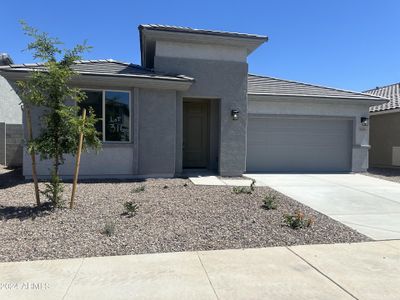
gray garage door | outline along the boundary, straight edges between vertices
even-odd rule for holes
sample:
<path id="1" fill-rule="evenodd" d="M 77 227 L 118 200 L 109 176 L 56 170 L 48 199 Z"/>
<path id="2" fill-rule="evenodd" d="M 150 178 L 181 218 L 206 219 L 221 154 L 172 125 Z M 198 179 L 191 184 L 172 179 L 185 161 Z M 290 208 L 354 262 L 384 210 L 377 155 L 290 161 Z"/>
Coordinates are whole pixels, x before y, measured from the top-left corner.
<path id="1" fill-rule="evenodd" d="M 247 167 L 247 172 L 345 172 L 351 170 L 352 126 L 352 121 L 348 120 L 313 118 L 265 117 L 249 117 L 248 130 Z"/>

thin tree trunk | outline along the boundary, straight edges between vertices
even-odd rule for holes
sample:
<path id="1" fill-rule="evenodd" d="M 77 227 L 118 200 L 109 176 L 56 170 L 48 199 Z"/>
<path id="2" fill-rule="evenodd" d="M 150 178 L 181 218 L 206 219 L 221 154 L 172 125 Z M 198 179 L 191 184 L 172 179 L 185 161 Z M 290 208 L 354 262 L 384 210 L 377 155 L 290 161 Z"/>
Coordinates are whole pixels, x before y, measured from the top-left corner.
<path id="1" fill-rule="evenodd" d="M 40 206 L 40 195 L 39 191 L 37 174 L 36 169 L 36 163 L 35 152 L 33 149 L 30 153 L 31 157 L 32 167 L 32 176 L 34 183 L 34 184 L 36 203 L 37 206 Z M 27 126 L 29 138 L 29 142 L 33 140 L 32 126 L 31 120 L 30 109 L 28 108 L 27 107 L 26 112 Z"/>
<path id="2" fill-rule="evenodd" d="M 83 143 L 83 137 L 84 139 L 83 131 L 83 127 L 80 133 L 79 140 L 79 142 L 76 156 L 76 160 L 75 169 L 73 183 L 71 198 L 70 203 L 70 209 L 72 209 L 74 205 L 74 200 L 78 178 L 80 163 L 81 154 Z M 86 109 L 83 109 L 82 116 L 82 125 L 84 128 L 86 116 Z"/>

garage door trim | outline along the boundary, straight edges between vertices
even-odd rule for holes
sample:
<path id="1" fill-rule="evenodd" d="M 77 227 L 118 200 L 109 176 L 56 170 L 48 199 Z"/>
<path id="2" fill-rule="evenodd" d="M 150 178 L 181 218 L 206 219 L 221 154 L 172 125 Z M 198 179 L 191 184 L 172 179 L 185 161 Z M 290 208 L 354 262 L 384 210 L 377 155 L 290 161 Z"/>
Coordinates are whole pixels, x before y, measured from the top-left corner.
<path id="1" fill-rule="evenodd" d="M 356 117 L 338 116 L 310 115 L 300 115 L 278 114 L 265 114 L 250 113 L 248 116 L 248 122 L 250 123 L 252 119 L 265 119 L 267 124 L 268 119 L 277 119 L 300 120 L 309 120 L 311 123 L 307 126 L 307 123 L 303 123 L 306 127 L 308 126 L 312 126 L 312 121 L 324 120 L 335 121 L 348 121 L 347 125 L 333 122 L 332 125 L 336 127 L 337 124 L 337 129 L 340 130 L 341 126 L 348 128 L 346 135 L 335 135 L 342 139 L 338 141 L 343 141 L 343 148 L 341 148 L 341 144 L 337 144 L 338 148 L 333 146 L 331 154 L 335 153 L 335 149 L 343 149 L 342 155 L 338 153 L 338 155 L 334 154 L 332 160 L 327 159 L 323 160 L 324 154 L 325 154 L 325 158 L 330 157 L 328 152 L 323 154 L 319 165 L 317 160 L 309 159 L 308 162 L 310 162 L 310 171 L 307 171 L 307 160 L 304 164 L 304 168 L 305 172 L 315 173 L 323 172 L 323 165 L 322 161 L 329 161 L 331 162 L 326 164 L 327 166 L 326 172 L 351 172 L 353 163 L 352 153 L 352 149 L 354 146 L 355 131 Z M 249 150 L 254 150 L 254 148 L 250 149 L 250 146 L 258 144 L 249 145 L 249 137 L 251 134 L 249 131 L 249 123 L 248 127 L 247 140 L 246 168 L 247 172 L 262 172 L 262 166 L 259 171 L 255 171 L 257 168 L 257 166 L 250 166 L 249 161 L 250 155 L 254 158 L 258 158 L 252 161 L 254 165 L 254 161 L 258 161 L 262 160 L 263 155 L 261 154 L 264 152 L 253 152 L 255 156 L 249 154 Z M 262 142 L 262 136 L 260 140 L 264 145 L 265 149 L 260 151 L 269 151 L 274 148 L 276 144 L 279 148 L 279 143 L 275 144 L 276 140 L 271 144 L 272 148 L 263 142 Z M 339 163 L 343 164 L 342 171 L 336 171 L 335 168 L 328 167 L 330 164 L 331 166 L 334 161 L 338 162 L 338 169 L 340 169 Z M 287 166 L 283 166 L 282 171 L 272 170 L 269 172 L 296 172 L 296 167 L 293 168 L 293 171 L 289 170 Z M 278 155 L 278 161 L 284 162 L 286 161 L 285 157 L 289 158 L 293 156 L 285 154 L 282 156 Z M 269 166 L 267 158 L 264 162 L 264 166 Z M 252 137 L 256 137 L 255 141 L 257 144 L 257 135 Z M 302 145 L 297 143 L 296 146 L 301 147 Z M 286 149 L 289 147 L 283 148 L 281 143 L 281 149 Z M 272 169 L 276 169 L 276 166 L 269 168 Z M 327 142 L 329 144 L 329 140 L 325 140 L 325 144 Z M 324 141 L 321 144 L 322 148 L 324 145 Z M 333 137 L 335 137 L 334 130 L 333 131 Z M 342 156 L 343 158 L 342 160 L 338 159 Z M 302 167 L 297 167 L 297 169 L 302 169 Z M 293 159 L 294 162 L 300 161 Z M 327 128 L 329 133 L 329 124 Z M 315 142 L 319 140 L 314 138 Z M 312 171 L 311 169 L 314 169 L 318 171 Z M 273 138 L 273 135 L 268 137 Z M 270 158 L 274 157 L 271 154 Z M 313 167 L 312 161 L 315 165 Z M 292 138 L 293 136 L 293 130 L 292 132 Z M 321 153 L 320 151 L 315 153 Z M 267 134 L 265 137 L 268 138 Z M 269 170 L 264 170 L 267 172 Z M 294 127 L 292 122 L 293 129 Z M 307 145 L 306 143 L 303 145 Z"/>

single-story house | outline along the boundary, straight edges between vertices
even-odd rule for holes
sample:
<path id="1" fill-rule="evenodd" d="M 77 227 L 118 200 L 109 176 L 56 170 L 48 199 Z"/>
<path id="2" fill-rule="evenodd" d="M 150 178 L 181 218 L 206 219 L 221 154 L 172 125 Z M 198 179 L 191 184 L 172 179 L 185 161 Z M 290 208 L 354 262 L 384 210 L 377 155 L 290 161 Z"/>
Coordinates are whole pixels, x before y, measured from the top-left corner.
<path id="1" fill-rule="evenodd" d="M 366 91 L 369 94 L 384 97 L 390 99 L 390 101 L 383 104 L 372 106 L 370 109 L 370 142 L 371 146 L 369 162 L 371 167 L 386 167 L 393 168 L 400 167 L 400 83 L 396 83 L 388 86 L 380 87 Z"/>
<path id="2" fill-rule="evenodd" d="M 362 172 L 368 168 L 368 115 L 370 106 L 382 104 L 387 101 L 378 96 L 318 86 L 263 76 L 248 74 L 247 56 L 268 40 L 266 36 L 157 25 L 140 25 L 141 66 L 112 60 L 92 60 L 75 62 L 74 69 L 81 74 L 70 83 L 87 91 L 86 105 L 93 107 L 102 120 L 97 126 L 103 140 L 103 149 L 99 154 L 87 153 L 82 156 L 80 175 L 84 177 L 140 177 L 159 176 L 168 177 L 180 175 L 187 169 L 200 168 L 212 170 L 223 176 L 239 176 L 246 172 Z M 24 79 L 41 64 L 23 64 L 0 67 L 0 73 L 12 83 Z M 63 176 L 72 176 L 74 161 L 68 158 L 60 171 Z M 31 175 L 30 156 L 24 153 L 23 173 L 27 178 Z M 40 128 L 40 110 L 33 113 L 34 135 Z M 40 176 L 48 176 L 48 162 L 39 163 L 38 172 Z"/>
<path id="3" fill-rule="evenodd" d="M 10 167 L 20 167 L 22 164 L 22 140 L 23 136 L 22 121 L 22 112 L 20 104 L 20 99 L 14 90 L 6 79 L 0 76 L 0 164 L 9 166 Z M 0 53 L 0 66 L 7 66 L 14 63 L 12 59 L 7 53 Z"/>

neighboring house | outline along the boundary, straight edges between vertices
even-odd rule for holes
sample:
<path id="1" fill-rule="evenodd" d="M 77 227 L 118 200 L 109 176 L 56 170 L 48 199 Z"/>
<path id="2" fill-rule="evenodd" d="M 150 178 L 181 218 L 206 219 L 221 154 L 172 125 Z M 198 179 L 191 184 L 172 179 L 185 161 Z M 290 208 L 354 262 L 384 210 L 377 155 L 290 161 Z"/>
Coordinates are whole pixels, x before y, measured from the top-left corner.
<path id="1" fill-rule="evenodd" d="M 97 114 L 104 119 L 97 125 L 103 140 L 103 149 L 99 154 L 87 153 L 82 157 L 80 174 L 84 177 L 128 177 L 173 176 L 182 174 L 186 169 L 201 168 L 214 170 L 223 176 L 238 176 L 246 172 L 362 172 L 368 168 L 368 129 L 363 122 L 368 116 L 368 107 L 386 102 L 381 97 L 273 78 L 248 74 L 247 56 L 267 40 L 265 36 L 156 25 L 140 25 L 139 29 L 141 46 L 141 66 L 110 60 L 78 61 L 73 68 L 82 75 L 73 80 L 72 84 L 87 91 L 88 99 L 85 105 L 94 107 Z M 0 68 L 0 72 L 11 82 L 26 78 L 33 69 L 41 67 L 37 64 L 24 64 Z M 60 171 L 63 176 L 72 176 L 74 161 L 69 157 Z M 28 178 L 31 174 L 30 157 L 25 154 L 23 172 Z M 39 175 L 47 177 L 49 163 L 41 162 L 38 168 Z M 34 112 L 34 134 L 38 132 L 40 111 Z"/>
<path id="2" fill-rule="evenodd" d="M 365 92 L 369 94 L 384 97 L 391 100 L 387 103 L 370 107 L 370 142 L 371 146 L 369 163 L 371 167 L 400 167 L 400 83 L 388 85 L 389 86 L 379 87 Z"/>
<path id="3" fill-rule="evenodd" d="M 9 166 L 10 167 L 22 166 L 22 140 L 23 136 L 22 123 L 22 114 L 19 97 L 6 79 L 0 76 L 0 164 Z M 5 53 L 0 53 L 0 66 L 8 65 L 13 63 L 12 59 Z"/>

